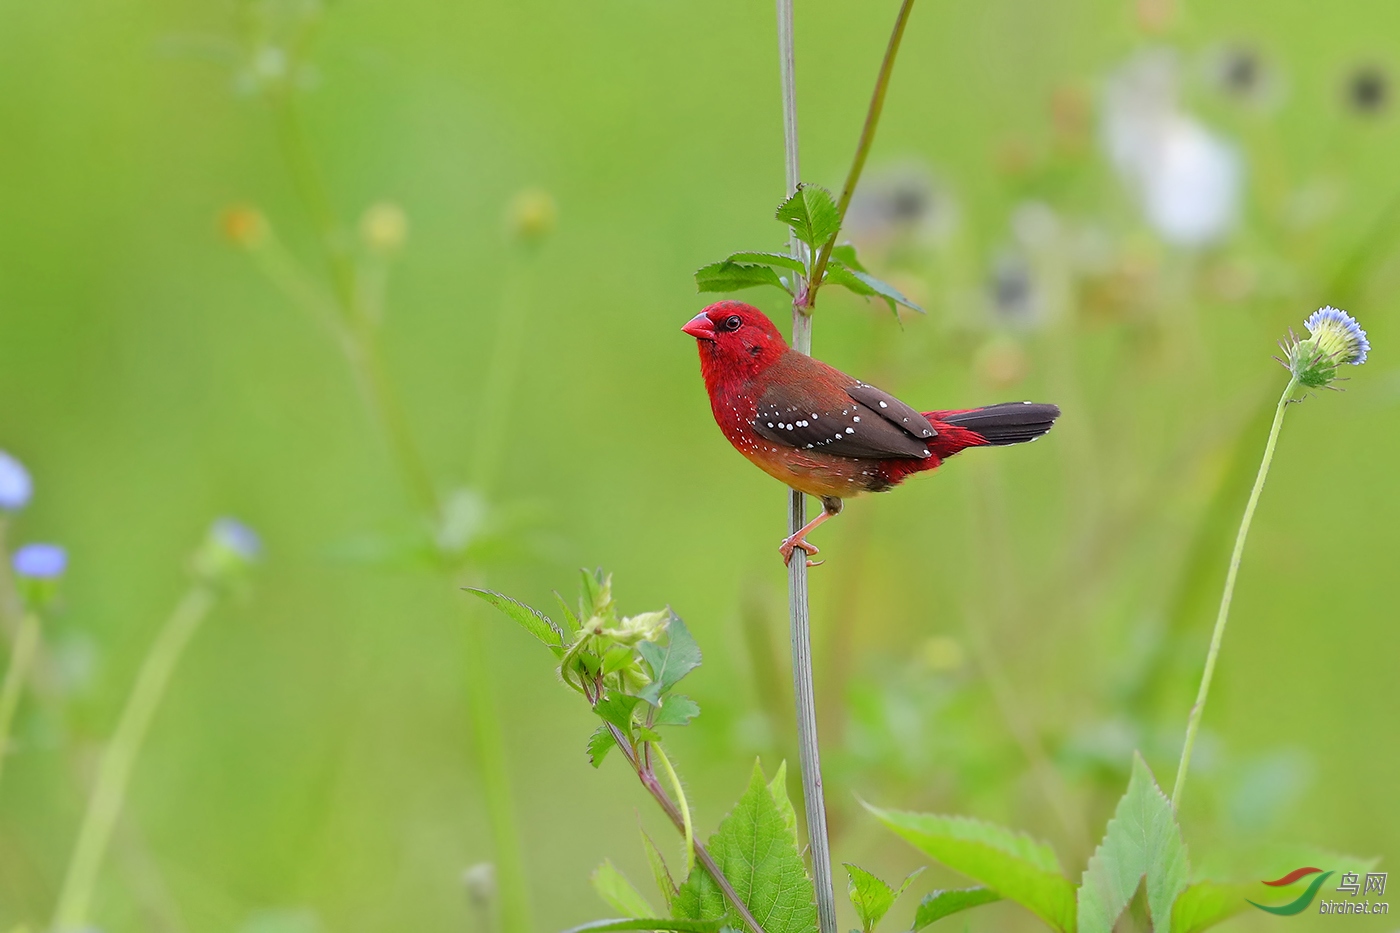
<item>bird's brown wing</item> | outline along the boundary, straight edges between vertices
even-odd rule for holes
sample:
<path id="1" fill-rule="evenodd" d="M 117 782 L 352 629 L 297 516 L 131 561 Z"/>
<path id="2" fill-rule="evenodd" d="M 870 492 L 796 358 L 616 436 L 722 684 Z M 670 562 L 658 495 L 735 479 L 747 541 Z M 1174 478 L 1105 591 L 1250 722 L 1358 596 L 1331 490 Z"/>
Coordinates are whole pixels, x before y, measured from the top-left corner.
<path id="1" fill-rule="evenodd" d="M 754 428 L 765 439 L 794 448 L 818 450 L 845 457 L 879 459 L 924 458 L 931 455 L 927 440 L 937 433 L 921 414 L 884 392 L 860 382 L 822 363 L 804 357 L 775 365 L 774 377 L 758 399 Z"/>

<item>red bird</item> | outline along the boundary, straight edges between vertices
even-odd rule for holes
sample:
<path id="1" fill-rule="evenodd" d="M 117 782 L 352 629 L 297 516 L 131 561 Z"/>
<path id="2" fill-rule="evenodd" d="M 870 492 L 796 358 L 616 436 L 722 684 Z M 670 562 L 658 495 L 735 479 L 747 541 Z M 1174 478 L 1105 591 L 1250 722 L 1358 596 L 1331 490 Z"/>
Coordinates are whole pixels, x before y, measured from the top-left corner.
<path id="1" fill-rule="evenodd" d="M 1032 441 L 1049 431 L 1061 412 L 1056 405 L 1016 402 L 966 410 L 920 412 L 885 392 L 790 348 L 772 322 L 755 307 L 727 300 L 709 306 L 681 329 L 697 339 L 702 372 L 716 422 L 733 446 L 757 466 L 794 489 L 822 499 L 824 512 L 781 543 L 780 550 L 786 564 L 796 548 L 812 556 L 820 550 L 805 540 L 808 533 L 841 510 L 843 498 L 891 489 L 911 474 L 936 469 L 942 461 L 968 447 L 1009 445 Z"/>

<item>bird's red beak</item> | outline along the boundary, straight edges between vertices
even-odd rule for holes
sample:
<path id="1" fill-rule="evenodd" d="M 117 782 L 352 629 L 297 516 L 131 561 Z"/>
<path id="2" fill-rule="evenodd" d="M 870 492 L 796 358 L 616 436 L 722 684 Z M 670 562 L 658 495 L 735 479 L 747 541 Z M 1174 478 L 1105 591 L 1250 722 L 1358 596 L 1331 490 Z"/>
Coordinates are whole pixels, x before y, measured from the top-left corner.
<path id="1" fill-rule="evenodd" d="M 716 333 L 713 323 L 706 313 L 701 312 L 683 326 L 682 331 L 698 339 L 716 339 Z"/>

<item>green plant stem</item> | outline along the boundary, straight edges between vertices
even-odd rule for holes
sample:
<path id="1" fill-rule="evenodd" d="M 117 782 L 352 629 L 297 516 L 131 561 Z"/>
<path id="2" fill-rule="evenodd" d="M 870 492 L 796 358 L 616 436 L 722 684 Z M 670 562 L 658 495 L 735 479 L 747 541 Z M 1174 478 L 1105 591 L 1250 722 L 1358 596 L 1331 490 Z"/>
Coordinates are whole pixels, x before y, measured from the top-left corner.
<path id="1" fill-rule="evenodd" d="M 514 817 L 515 812 L 502 730 L 486 656 L 481 620 L 477 613 L 469 610 L 466 619 L 466 676 L 470 711 L 479 769 L 486 799 L 497 865 L 497 874 L 501 898 L 501 922 L 506 933 L 528 933 L 531 927 L 528 891 L 523 866 L 523 851 Z"/>
<path id="2" fill-rule="evenodd" d="M 837 933 L 835 901 L 816 718 L 806 558 L 800 553 L 788 563 L 790 626 L 795 708 L 805 812 L 820 933 Z M 792 0 L 777 0 L 778 31 L 784 124 L 786 182 L 789 195 L 797 190 L 800 178 L 795 81 Z M 809 286 L 798 278 L 794 290 L 792 345 L 799 353 L 811 354 L 811 318 L 805 296 Z M 806 524 L 805 494 L 789 489 L 789 534 L 795 534 Z M 805 262 L 803 247 L 795 236 L 790 237 L 791 256 Z"/>
<path id="3" fill-rule="evenodd" d="M 342 243 L 340 226 L 336 219 L 290 88 L 276 96 L 279 137 L 295 184 L 309 216 L 319 232 L 338 310 L 340 344 L 360 388 L 362 398 L 389 445 L 394 463 L 411 498 L 434 526 L 442 517 L 441 500 L 414 437 L 383 358 L 379 335 L 379 317 L 361 304 L 361 290 L 356 287 L 354 262 Z M 493 839 L 496 868 L 500 886 L 502 927 L 505 933 L 529 933 L 531 919 L 522 845 L 516 820 L 491 670 L 484 657 L 480 617 L 469 610 L 466 621 L 466 685 L 473 726 L 472 732 Z M 279 262 L 274 254 L 267 270 L 292 295 L 301 297 L 302 304 L 314 299 L 314 291 L 303 288 L 294 263 Z"/>
<path id="4" fill-rule="evenodd" d="M 2 776 L 9 750 L 9 743 L 14 717 L 39 643 L 40 621 L 37 613 L 29 612 L 23 616 L 11 648 L 10 657 L 3 683 L 0 687 L 0 776 Z"/>
<path id="5" fill-rule="evenodd" d="M 825 270 L 839 234 L 839 225 L 843 222 L 874 140 L 895 61 L 913 5 L 915 0 L 903 0 L 883 58 L 855 155 L 837 204 L 838 216 L 838 228 L 823 245 L 812 268 L 811 281 L 805 297 L 805 306 L 809 309 L 815 306 L 816 295 L 823 281 Z"/>
<path id="6" fill-rule="evenodd" d="M 693 870 L 695 855 L 695 842 L 692 818 L 683 786 L 675 769 L 659 743 L 653 743 L 652 745 L 676 794 L 677 802 L 682 817 L 687 859 L 686 874 Z"/>
<path id="7" fill-rule="evenodd" d="M 1261 463 L 1242 518 L 1231 557 L 1218 612 L 1197 697 L 1189 715 L 1183 748 L 1171 798 L 1174 810 L 1179 808 L 1194 745 L 1211 685 L 1227 622 L 1244 549 L 1255 511 L 1270 468 L 1286 411 L 1298 386 L 1298 380 L 1295 375 L 1290 380 L 1278 402 Z"/>
<path id="8" fill-rule="evenodd" d="M 103 753 L 77 840 L 58 899 L 53 925 L 54 933 L 73 933 L 86 927 L 98 871 L 123 804 L 131 774 L 156 709 L 160 703 L 174 669 L 188 643 L 216 601 L 215 589 L 203 582 L 196 582 L 187 590 L 147 653 L 108 747 Z"/>

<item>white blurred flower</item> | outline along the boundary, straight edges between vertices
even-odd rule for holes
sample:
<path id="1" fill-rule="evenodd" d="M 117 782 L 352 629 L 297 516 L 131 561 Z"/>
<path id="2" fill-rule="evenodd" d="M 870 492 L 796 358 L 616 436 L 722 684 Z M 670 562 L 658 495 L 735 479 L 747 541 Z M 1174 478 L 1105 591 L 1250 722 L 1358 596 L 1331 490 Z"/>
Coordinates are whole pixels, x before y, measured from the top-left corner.
<path id="1" fill-rule="evenodd" d="M 1110 79 L 1106 88 L 1103 131 L 1105 146 L 1111 162 L 1140 205 L 1148 222 L 1165 241 L 1182 246 L 1203 246 L 1222 239 L 1232 228 L 1238 215 L 1243 170 L 1237 150 L 1195 118 L 1181 111 L 1178 100 L 1178 70 L 1174 56 L 1166 50 L 1154 50 L 1134 58 Z"/>

